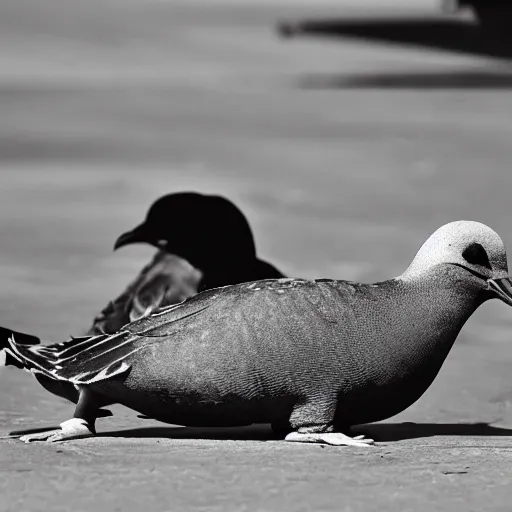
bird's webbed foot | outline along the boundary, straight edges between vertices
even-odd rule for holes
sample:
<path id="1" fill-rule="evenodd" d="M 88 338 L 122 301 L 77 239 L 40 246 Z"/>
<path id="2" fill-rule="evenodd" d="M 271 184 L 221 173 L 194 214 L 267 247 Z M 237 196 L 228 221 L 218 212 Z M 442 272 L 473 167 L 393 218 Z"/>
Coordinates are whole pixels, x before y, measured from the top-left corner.
<path id="1" fill-rule="evenodd" d="M 346 446 L 367 447 L 373 445 L 374 443 L 373 439 L 365 438 L 363 434 L 352 438 L 340 432 L 301 432 L 299 428 L 299 431 L 292 432 L 285 437 L 285 441 L 291 442 L 314 443 L 319 443 L 337 446 Z"/>
<path id="2" fill-rule="evenodd" d="M 37 434 L 41 434 L 52 431 L 57 432 L 61 430 L 60 426 L 55 426 L 51 426 L 41 427 L 24 429 L 20 430 L 12 431 L 7 434 L 0 437 L 0 439 L 17 439 L 26 436 Z M 96 418 L 108 417 L 112 415 L 111 411 L 103 409 L 99 409 L 96 414 Z"/>
<path id="3" fill-rule="evenodd" d="M 54 431 L 59 430 L 60 426 L 48 426 L 46 427 L 34 428 L 12 431 L 7 434 L 0 437 L 0 439 L 15 439 L 20 438 L 23 436 L 37 434 L 49 431 Z"/>
<path id="4" fill-rule="evenodd" d="M 290 423 L 294 430 L 285 437 L 285 441 L 291 442 L 314 443 L 318 443 L 336 446 L 346 446 L 367 447 L 374 444 L 373 440 L 360 435 L 353 437 L 343 434 L 340 430 L 340 420 L 336 421 L 336 412 L 338 405 L 336 397 L 325 398 L 323 399 L 317 397 L 304 400 L 296 405 L 290 417 Z"/>
<path id="5" fill-rule="evenodd" d="M 50 443 L 67 440 L 77 439 L 94 436 L 95 435 L 94 426 L 89 424 L 86 420 L 78 418 L 73 418 L 60 424 L 60 429 L 24 435 L 19 438 L 23 442 L 28 443 L 36 441 L 45 441 Z"/>
<path id="6" fill-rule="evenodd" d="M 96 435 L 95 426 L 95 420 L 100 417 L 112 416 L 111 412 L 100 407 L 114 403 L 105 397 L 100 396 L 86 387 L 82 386 L 79 389 L 79 397 L 73 418 L 60 424 L 60 428 L 46 429 L 44 430 L 12 433 L 9 437 L 19 437 L 20 440 L 26 443 L 37 441 L 44 441 L 52 443 L 60 441 L 90 437 Z"/>

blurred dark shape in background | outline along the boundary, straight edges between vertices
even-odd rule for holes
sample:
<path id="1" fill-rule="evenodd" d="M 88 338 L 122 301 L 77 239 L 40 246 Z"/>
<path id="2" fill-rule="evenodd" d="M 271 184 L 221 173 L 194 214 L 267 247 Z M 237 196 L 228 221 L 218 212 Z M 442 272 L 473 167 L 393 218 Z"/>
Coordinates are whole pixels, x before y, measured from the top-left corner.
<path id="1" fill-rule="evenodd" d="M 409 90 L 419 89 L 424 90 L 477 90 L 481 89 L 490 90 L 506 90 L 512 88 L 512 73 L 474 70 L 454 71 L 448 73 L 443 71 L 439 72 L 434 71 L 416 72 L 382 72 L 353 74 L 317 74 L 306 75 L 297 81 L 300 89 L 347 89 L 362 90 L 366 89 Z"/>
<path id="2" fill-rule="evenodd" d="M 510 29 L 512 25 L 512 6 L 509 0 L 442 0 L 446 10 L 456 11 L 462 8 L 467 7 L 471 8 L 477 19 L 484 36 L 490 38 L 505 39 L 510 38 Z"/>
<path id="3" fill-rule="evenodd" d="M 280 36 L 288 38 L 302 36 L 327 37 L 356 39 L 380 43 L 387 43 L 413 46 L 479 56 L 507 59 L 512 58 L 512 36 L 508 36 L 504 30 L 493 29 L 499 22 L 492 23 L 493 17 L 485 9 L 484 15 L 485 23 L 479 23 L 474 19 L 451 17 L 444 19 L 407 18 L 393 19 L 312 19 L 293 22 L 282 22 L 278 24 L 277 29 Z M 501 22 L 511 19 L 506 16 Z"/>

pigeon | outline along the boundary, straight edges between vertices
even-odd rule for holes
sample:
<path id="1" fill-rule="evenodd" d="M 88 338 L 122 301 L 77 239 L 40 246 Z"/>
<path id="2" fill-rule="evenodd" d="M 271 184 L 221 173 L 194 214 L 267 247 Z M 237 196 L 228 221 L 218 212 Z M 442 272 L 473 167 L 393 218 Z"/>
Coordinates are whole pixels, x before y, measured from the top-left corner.
<path id="1" fill-rule="evenodd" d="M 95 435 L 95 419 L 111 404 L 120 404 L 158 421 L 188 426 L 209 427 L 243 426 L 257 423 L 288 424 L 291 430 L 283 439 L 289 442 L 368 447 L 374 440 L 348 434 L 351 426 L 378 421 L 394 416 L 418 400 L 433 382 L 463 326 L 479 306 L 494 297 L 512 306 L 512 284 L 508 274 L 506 249 L 499 235 L 485 224 L 469 221 L 458 221 L 442 226 L 427 239 L 405 272 L 395 278 L 371 284 L 325 279 L 284 278 L 259 280 L 207 290 L 179 304 L 163 308 L 128 324 L 114 334 L 80 338 L 50 345 L 38 345 L 35 338 L 4 330 L 0 340 L 7 362 L 25 368 L 48 385 L 75 388 L 74 396 L 63 396 L 76 403 L 74 417 L 60 424 L 60 429 L 21 436 L 24 442 L 43 440 L 54 442 Z"/>

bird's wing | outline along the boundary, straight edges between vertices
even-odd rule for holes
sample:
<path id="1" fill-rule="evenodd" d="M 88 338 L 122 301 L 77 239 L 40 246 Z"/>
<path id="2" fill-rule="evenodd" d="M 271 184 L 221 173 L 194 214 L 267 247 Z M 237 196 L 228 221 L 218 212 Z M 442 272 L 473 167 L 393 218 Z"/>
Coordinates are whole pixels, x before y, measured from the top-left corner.
<path id="1" fill-rule="evenodd" d="M 126 365 L 122 365 L 122 359 L 135 349 L 126 343 L 127 333 L 121 333 L 117 336 L 102 335 L 90 337 L 74 338 L 68 341 L 56 344 L 31 346 L 18 343 L 15 334 L 10 339 L 6 352 L 20 363 L 22 367 L 34 373 L 39 373 L 51 379 L 66 381 L 76 384 L 84 384 L 112 377 L 129 369 Z M 101 365 L 101 370 L 91 375 L 91 379 L 87 378 L 90 373 L 89 368 L 97 368 Z M 99 379 L 93 378 L 103 371 Z M 119 359 L 121 364 L 116 364 Z"/>
<path id="2" fill-rule="evenodd" d="M 17 342 L 17 333 L 10 336 L 6 352 L 19 361 L 25 369 L 58 380 L 67 381 L 77 385 L 89 384 L 127 374 L 131 369 L 130 357 L 148 346 L 168 338 L 182 327 L 184 321 L 200 313 L 211 306 L 224 289 L 222 288 L 203 293 L 181 303 L 158 310 L 153 314 L 139 319 L 126 325 L 119 331 L 111 335 L 106 334 L 76 338 L 60 343 L 49 345 L 28 345 Z"/>
<path id="3" fill-rule="evenodd" d="M 202 277 L 201 272 L 193 267 L 185 260 L 164 251 L 158 251 L 151 262 L 143 268 L 135 280 L 131 282 L 123 293 L 113 301 L 108 304 L 94 320 L 92 326 L 88 332 L 88 335 L 111 334 L 116 332 L 128 323 L 150 313 L 158 308 L 178 303 L 196 294 L 198 285 Z"/>
<path id="4" fill-rule="evenodd" d="M 145 277 L 150 270 L 160 259 L 162 251 L 158 251 L 155 255 L 151 262 L 147 264 L 133 281 L 129 283 L 125 290 L 115 299 L 107 304 L 94 319 L 92 325 L 87 334 L 91 336 L 106 334 L 110 334 L 118 331 L 123 326 L 127 324 L 130 320 L 128 311 L 134 295 Z"/>
<path id="5" fill-rule="evenodd" d="M 177 269 L 173 267 L 167 266 L 164 268 L 159 269 L 147 276 L 135 293 L 133 297 L 129 311 L 129 315 L 130 321 L 134 321 L 141 317 L 146 316 L 157 309 L 176 304 L 197 294 L 197 290 L 200 278 L 192 267 L 192 272 L 184 272 L 179 273 L 175 270 L 183 271 L 183 268 Z"/>

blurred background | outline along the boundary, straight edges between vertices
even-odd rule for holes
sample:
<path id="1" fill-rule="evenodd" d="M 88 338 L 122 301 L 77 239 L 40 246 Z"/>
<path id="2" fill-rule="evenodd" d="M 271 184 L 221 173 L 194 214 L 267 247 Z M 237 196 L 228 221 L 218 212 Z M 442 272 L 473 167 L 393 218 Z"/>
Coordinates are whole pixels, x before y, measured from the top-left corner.
<path id="1" fill-rule="evenodd" d="M 512 72 L 509 47 L 502 41 L 482 41 L 471 13 L 443 15 L 438 0 L 88 0 L 2 0 L 0 12 L 0 324 L 56 341 L 84 332 L 95 314 L 123 289 L 155 252 L 149 246 L 131 246 L 113 254 L 112 247 L 117 236 L 141 221 L 151 203 L 163 193 L 190 190 L 225 195 L 240 207 L 251 222 L 260 256 L 276 264 L 286 275 L 371 281 L 389 278 L 403 272 L 424 240 L 443 223 L 459 219 L 479 220 L 492 226 L 512 248 L 512 123 Z M 512 420 L 512 311 L 495 300 L 481 308 L 467 324 L 438 379 L 423 398 L 401 416 L 416 421 L 486 421 L 504 424 Z M 54 416 L 58 406 L 66 419 L 69 406 L 38 388 L 29 375 L 8 368 L 0 371 L 1 426 Z"/>

